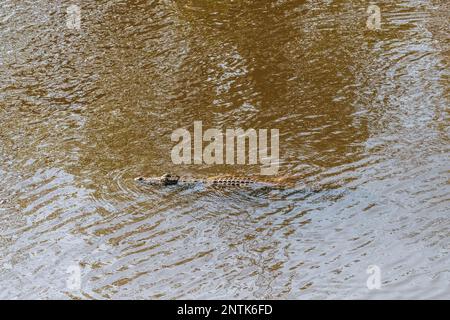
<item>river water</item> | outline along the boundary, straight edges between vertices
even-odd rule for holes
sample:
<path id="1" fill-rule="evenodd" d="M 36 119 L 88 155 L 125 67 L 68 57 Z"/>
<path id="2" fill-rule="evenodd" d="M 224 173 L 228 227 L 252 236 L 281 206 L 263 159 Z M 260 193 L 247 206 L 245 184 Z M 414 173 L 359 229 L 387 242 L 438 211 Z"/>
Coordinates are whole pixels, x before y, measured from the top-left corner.
<path id="1" fill-rule="evenodd" d="M 135 1 L 80 1 L 81 28 L 67 23 L 67 7 L 77 1 L 26 1 L 0 0 L 0 299 L 145 299 L 202 298 L 313 299 L 450 298 L 449 77 L 449 0 L 420 0 L 376 1 L 381 10 L 381 30 L 369 30 L 366 25 L 368 1 L 299 0 L 257 1 L 245 0 Z M 224 130 L 236 128 L 279 129 L 280 175 L 295 179 L 296 187 L 285 190 L 232 190 L 203 187 L 185 188 L 142 188 L 132 179 L 140 175 L 160 175 L 166 172 L 206 177 L 220 174 L 259 175 L 260 165 L 173 165 L 171 133 L 178 128 L 192 128 L 194 121 L 202 121 L 205 128 Z M 318 192 L 308 192 L 304 185 L 318 185 Z"/>

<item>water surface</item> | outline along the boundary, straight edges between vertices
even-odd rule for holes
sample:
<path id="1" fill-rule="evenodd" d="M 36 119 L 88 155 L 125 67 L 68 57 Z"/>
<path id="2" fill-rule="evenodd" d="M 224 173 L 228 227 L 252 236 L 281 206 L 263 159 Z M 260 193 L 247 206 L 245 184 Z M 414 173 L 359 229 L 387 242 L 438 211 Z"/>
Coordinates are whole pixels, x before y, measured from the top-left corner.
<path id="1" fill-rule="evenodd" d="M 162 299 L 183 298 L 245 298 L 249 299 L 450 298 L 449 145 L 449 1 L 379 1 L 383 28 L 376 32 L 366 29 L 367 1 L 156 1 L 81 1 L 81 31 L 66 28 L 67 1 L 24 1 L 0 0 L 0 298 Z M 201 188 L 155 189 L 138 187 L 132 179 L 140 175 L 160 175 L 165 172 L 203 176 L 222 174 L 257 175 L 261 166 L 237 165 L 174 165 L 171 160 L 171 133 L 178 128 L 192 128 L 193 121 L 202 121 L 206 128 L 263 128 L 280 130 L 281 175 L 296 177 L 297 187 L 286 191 L 239 190 L 235 191 Z M 382 284 L 381 290 L 369 290 L 366 285 L 370 265 L 380 267 Z M 66 284 L 74 265 L 82 272 L 81 290 L 75 290 Z M 322 192 L 306 192 L 304 185 L 320 186 Z"/>

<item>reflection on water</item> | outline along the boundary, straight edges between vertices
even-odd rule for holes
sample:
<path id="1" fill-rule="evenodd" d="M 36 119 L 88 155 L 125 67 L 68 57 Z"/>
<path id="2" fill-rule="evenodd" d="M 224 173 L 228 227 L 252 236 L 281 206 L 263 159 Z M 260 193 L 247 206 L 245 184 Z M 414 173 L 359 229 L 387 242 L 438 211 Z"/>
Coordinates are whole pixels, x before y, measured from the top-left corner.
<path id="1" fill-rule="evenodd" d="M 0 298 L 449 298 L 449 144 L 448 133 L 449 1 L 380 1 L 383 30 L 376 32 L 365 29 L 367 1 L 146 1 L 83 1 L 81 31 L 67 29 L 65 21 L 66 4 L 56 5 L 48 0 L 25 3 L 3 0 L 0 11 L 0 121 Z M 207 128 L 275 128 L 280 130 L 281 174 L 297 178 L 297 188 L 281 191 L 233 191 L 198 188 L 149 189 L 136 186 L 132 178 L 141 175 L 159 175 L 165 172 L 206 176 L 220 174 L 258 174 L 260 166 L 174 166 L 170 160 L 172 130 L 192 127 L 194 121 L 202 121 Z M 366 283 L 369 265 L 380 266 L 383 289 L 369 292 Z M 75 290 L 66 284 L 73 266 L 80 268 L 82 288 Z M 321 192 L 307 192 L 303 185 L 319 185 Z"/>

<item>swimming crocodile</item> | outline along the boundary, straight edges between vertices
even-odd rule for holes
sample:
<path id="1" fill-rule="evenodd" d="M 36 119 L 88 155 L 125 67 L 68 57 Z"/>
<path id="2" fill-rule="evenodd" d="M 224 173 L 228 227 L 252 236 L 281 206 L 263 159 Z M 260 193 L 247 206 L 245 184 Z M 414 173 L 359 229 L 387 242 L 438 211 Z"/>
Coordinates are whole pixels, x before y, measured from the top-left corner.
<path id="1" fill-rule="evenodd" d="M 199 178 L 184 176 L 180 176 L 167 173 L 160 177 L 139 177 L 134 180 L 145 185 L 158 185 L 162 186 L 179 185 L 202 185 L 209 186 L 244 187 L 246 186 L 259 188 L 260 187 L 267 187 L 281 189 L 292 187 L 293 183 L 288 183 L 285 178 L 263 179 L 251 177 L 229 176 L 220 176 L 204 178 Z"/>

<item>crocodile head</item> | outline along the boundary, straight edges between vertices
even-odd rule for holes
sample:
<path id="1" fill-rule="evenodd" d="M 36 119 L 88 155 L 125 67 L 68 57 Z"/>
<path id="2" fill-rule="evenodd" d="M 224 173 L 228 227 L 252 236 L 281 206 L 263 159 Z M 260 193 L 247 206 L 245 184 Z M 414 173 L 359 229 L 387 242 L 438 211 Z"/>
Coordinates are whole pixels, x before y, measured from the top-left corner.
<path id="1" fill-rule="evenodd" d="M 181 177 L 167 173 L 160 177 L 139 177 L 134 180 L 144 184 L 151 185 L 165 185 L 163 186 L 172 185 L 176 185 Z"/>

